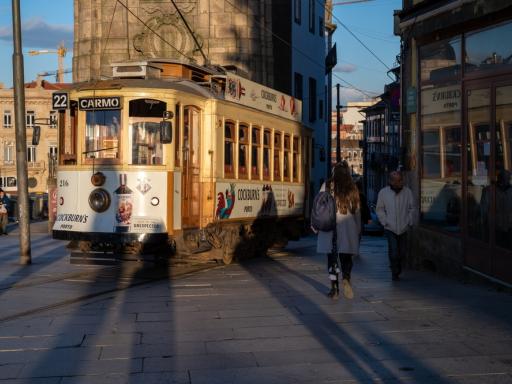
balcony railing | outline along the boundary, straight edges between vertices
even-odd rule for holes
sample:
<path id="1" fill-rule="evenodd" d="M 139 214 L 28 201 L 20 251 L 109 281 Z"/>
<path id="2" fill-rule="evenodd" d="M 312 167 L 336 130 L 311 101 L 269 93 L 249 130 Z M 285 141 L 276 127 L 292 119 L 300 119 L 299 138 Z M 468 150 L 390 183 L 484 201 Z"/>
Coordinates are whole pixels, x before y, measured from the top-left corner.
<path id="1" fill-rule="evenodd" d="M 7 167 L 14 166 L 15 166 L 15 161 L 13 160 L 3 160 L 3 165 Z"/>
<path id="2" fill-rule="evenodd" d="M 31 161 L 27 162 L 28 169 L 39 169 L 44 168 L 44 162 L 41 161 L 37 162 L 29 162 Z"/>

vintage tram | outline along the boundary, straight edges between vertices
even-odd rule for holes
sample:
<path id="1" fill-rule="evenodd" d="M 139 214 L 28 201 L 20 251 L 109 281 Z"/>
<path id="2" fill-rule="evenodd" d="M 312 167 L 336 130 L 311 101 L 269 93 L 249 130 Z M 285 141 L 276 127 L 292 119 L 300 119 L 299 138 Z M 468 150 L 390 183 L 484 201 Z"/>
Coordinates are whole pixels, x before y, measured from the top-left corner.
<path id="1" fill-rule="evenodd" d="M 221 67 L 208 68 L 167 60 L 151 61 L 113 64 L 113 79 L 77 84 L 67 93 L 54 93 L 54 105 L 61 113 L 57 183 L 57 213 L 53 231 L 53 238 L 73 240 L 82 251 L 110 250 L 118 254 L 138 254 L 153 253 L 165 257 L 175 251 L 181 254 L 201 253 L 230 264 L 235 254 L 247 256 L 263 252 L 274 243 L 298 237 L 303 229 L 307 195 L 312 132 L 301 124 L 301 102 L 289 96 L 246 79 Z"/>

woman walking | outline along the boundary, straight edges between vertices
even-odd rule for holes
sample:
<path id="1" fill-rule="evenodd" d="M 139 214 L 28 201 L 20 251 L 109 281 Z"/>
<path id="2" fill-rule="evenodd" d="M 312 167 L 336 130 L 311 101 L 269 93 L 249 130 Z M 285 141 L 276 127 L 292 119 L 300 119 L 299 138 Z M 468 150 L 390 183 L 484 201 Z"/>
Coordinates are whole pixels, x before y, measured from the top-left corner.
<path id="1" fill-rule="evenodd" d="M 337 209 L 336 214 L 336 236 L 334 240 L 337 248 L 333 249 L 333 231 L 327 232 L 319 231 L 317 245 L 317 253 L 327 253 L 329 278 L 331 283 L 331 289 L 328 294 L 329 297 L 336 298 L 339 296 L 339 274 L 341 269 L 342 277 L 342 290 L 345 297 L 351 299 L 353 298 L 353 293 L 351 285 L 351 272 L 353 264 L 352 256 L 359 253 L 359 242 L 361 226 L 360 204 L 359 191 L 352 179 L 350 169 L 346 161 L 335 165 L 332 171 L 332 177 L 323 184 L 320 191 L 330 191 L 335 199 Z"/>

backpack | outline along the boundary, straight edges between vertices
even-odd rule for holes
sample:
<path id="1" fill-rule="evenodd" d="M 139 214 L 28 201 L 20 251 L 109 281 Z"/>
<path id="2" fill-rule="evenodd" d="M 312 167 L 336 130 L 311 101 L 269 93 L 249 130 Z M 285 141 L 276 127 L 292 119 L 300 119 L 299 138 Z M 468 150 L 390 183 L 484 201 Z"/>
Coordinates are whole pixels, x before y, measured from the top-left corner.
<path id="1" fill-rule="evenodd" d="M 334 230 L 336 226 L 336 211 L 337 209 L 334 197 L 329 191 L 320 192 L 315 196 L 311 213 L 311 226 L 317 230 L 326 232 Z"/>

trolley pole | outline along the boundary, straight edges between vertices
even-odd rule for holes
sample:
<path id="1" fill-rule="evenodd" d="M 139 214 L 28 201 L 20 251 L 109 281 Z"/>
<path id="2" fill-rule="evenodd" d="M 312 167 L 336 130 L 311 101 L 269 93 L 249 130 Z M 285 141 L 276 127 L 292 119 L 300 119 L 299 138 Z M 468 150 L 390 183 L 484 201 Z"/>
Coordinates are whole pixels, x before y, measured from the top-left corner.
<path id="1" fill-rule="evenodd" d="M 336 161 L 337 163 L 341 162 L 340 141 L 340 108 L 341 110 L 340 101 L 340 86 L 339 82 L 336 86 L 337 92 L 337 102 L 336 106 L 337 116 L 337 125 L 336 146 Z"/>
<path id="2" fill-rule="evenodd" d="M 28 190 L 28 176 L 26 152 L 27 154 L 25 119 L 25 103 L 24 80 L 24 67 L 22 51 L 20 1 L 18 0 L 12 0 L 13 30 L 14 49 L 13 58 L 13 81 L 14 87 L 16 151 L 17 173 L 18 205 L 18 215 L 20 235 L 20 263 L 23 265 L 31 264 L 31 256 Z"/>

